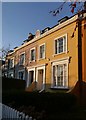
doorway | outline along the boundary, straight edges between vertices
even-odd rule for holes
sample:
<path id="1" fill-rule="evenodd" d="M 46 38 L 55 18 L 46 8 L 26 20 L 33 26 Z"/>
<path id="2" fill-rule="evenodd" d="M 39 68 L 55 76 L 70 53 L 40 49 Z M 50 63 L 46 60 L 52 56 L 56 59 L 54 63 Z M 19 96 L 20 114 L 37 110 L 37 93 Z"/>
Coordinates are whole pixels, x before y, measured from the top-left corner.
<path id="1" fill-rule="evenodd" d="M 44 73 L 43 69 L 39 69 L 41 70 L 38 70 L 38 82 L 37 86 L 38 90 L 44 89 L 43 88 L 43 77 Z"/>

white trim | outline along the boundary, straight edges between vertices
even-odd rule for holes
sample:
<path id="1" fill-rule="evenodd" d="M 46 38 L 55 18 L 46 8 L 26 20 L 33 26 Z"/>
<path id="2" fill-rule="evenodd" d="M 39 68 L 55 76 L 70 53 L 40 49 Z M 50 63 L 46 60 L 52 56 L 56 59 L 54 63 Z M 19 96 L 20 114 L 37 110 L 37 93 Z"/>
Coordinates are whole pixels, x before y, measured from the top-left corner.
<path id="1" fill-rule="evenodd" d="M 25 52 L 21 52 L 19 55 L 19 56 L 23 54 L 25 54 Z"/>
<path id="2" fill-rule="evenodd" d="M 19 47 L 14 50 L 14 51 L 18 51 L 17 50 L 22 48 L 23 47 L 28 45 L 36 41 L 41 39 L 41 38 L 46 36 L 64 27 L 74 22 L 78 19 L 78 15 L 76 15 L 66 21 L 62 23 L 51 29 L 43 34 L 42 34 L 37 38 L 35 38 L 32 40 Z M 69 29 L 69 28 L 68 27 L 68 29 Z"/>
<path id="3" fill-rule="evenodd" d="M 38 52 L 38 60 L 46 59 L 45 58 L 46 52 L 45 54 L 46 51 L 45 44 L 44 42 L 43 44 L 39 45 Z M 42 58 L 40 58 L 40 47 L 43 46 L 44 44 L 44 57 Z"/>
<path id="4" fill-rule="evenodd" d="M 65 37 L 66 35 L 66 53 L 68 53 L 68 33 L 66 33 Z"/>
<path id="5" fill-rule="evenodd" d="M 10 58 L 13 59 L 13 66 L 11 67 L 14 67 L 14 57 Z"/>
<path id="6" fill-rule="evenodd" d="M 68 60 L 62 60 L 64 61 L 60 60 L 62 61 L 58 60 L 60 61 L 54 62 L 52 63 L 53 67 L 55 65 L 65 64 L 63 63 L 68 63 Z"/>
<path id="7" fill-rule="evenodd" d="M 54 40 L 58 40 L 58 39 L 63 37 L 66 36 L 67 38 L 67 34 L 68 33 L 64 34 L 55 38 Z"/>
<path id="8" fill-rule="evenodd" d="M 67 53 L 68 47 L 68 42 L 67 44 L 68 40 L 68 33 L 67 33 L 65 34 L 64 34 L 54 39 L 54 52 L 53 56 L 56 56 L 60 54 Z M 55 41 L 58 41 L 58 39 L 66 37 L 66 44 L 65 42 L 66 46 L 66 50 L 64 50 L 64 38 L 63 41 L 63 52 L 59 53 L 56 53 L 56 50 Z"/>
<path id="9" fill-rule="evenodd" d="M 9 78 L 10 77 L 14 78 L 14 71 L 9 71 L 8 75 Z M 13 74 L 13 76 L 9 76 L 11 74 Z"/>
<path id="10" fill-rule="evenodd" d="M 62 60 L 56 61 L 52 63 L 52 67 L 51 71 L 52 71 L 51 84 L 51 88 L 63 88 L 68 88 L 68 66 L 69 60 L 67 59 Z M 58 86 L 53 86 L 53 66 L 58 65 L 62 65 L 65 64 L 67 65 L 66 71 L 67 69 L 66 73 L 67 71 L 66 75 L 67 73 L 67 77 L 66 86 L 64 87 L 65 86 L 60 87 Z"/>
<path id="11" fill-rule="evenodd" d="M 37 67 L 36 72 L 36 82 L 38 82 L 38 70 L 43 70 L 43 88 L 41 89 L 45 89 L 45 66 L 39 66 L 41 67 Z"/>
<path id="12" fill-rule="evenodd" d="M 43 69 L 44 70 L 43 74 L 44 72 L 43 77 L 43 90 L 45 87 L 45 68 L 46 64 L 40 64 L 42 65 L 30 66 L 32 67 L 27 67 L 28 71 L 27 83 L 27 87 L 28 87 L 30 83 L 29 82 L 29 71 L 34 71 L 34 81 L 38 82 L 37 78 L 38 80 L 38 70 Z"/>
<path id="13" fill-rule="evenodd" d="M 71 57 L 65 57 L 60 59 L 50 61 L 51 63 L 56 62 L 58 62 L 68 60 L 69 63 L 69 58 Z"/>
<path id="14" fill-rule="evenodd" d="M 33 71 L 34 71 L 34 80 L 32 81 L 35 81 L 35 68 L 28 69 L 28 72 Z"/>
<path id="15" fill-rule="evenodd" d="M 30 49 L 29 60 L 29 64 L 31 62 L 35 62 L 36 58 L 36 47 L 34 47 Z M 31 51 L 34 50 L 35 52 L 35 59 L 33 60 L 31 60 Z"/>
<path id="16" fill-rule="evenodd" d="M 30 68 L 29 67 L 28 72 L 27 76 L 28 74 L 27 81 L 27 85 L 26 85 L 28 88 L 31 83 L 29 80 L 29 73 L 30 71 L 34 71 L 34 74 L 33 81 L 35 81 L 35 68 Z"/>
<path id="17" fill-rule="evenodd" d="M 15 50 L 7 55 L 10 55 L 22 48 L 32 43 L 37 41 L 46 36 L 50 34 L 63 28 L 64 27 L 65 27 L 70 24 L 71 24 L 77 20 L 78 19 L 78 15 L 76 15 L 66 21 L 56 26 L 43 34 L 42 33 L 39 37 L 35 38 L 37 37 L 34 38 L 30 41 L 22 45 L 15 49 L 13 49 Z M 62 31 L 61 33 L 65 32 L 71 28 L 71 29 L 76 25 L 73 25 L 73 26 L 67 29 Z M 83 23 L 83 25 L 84 25 L 84 24 Z"/>
<path id="18" fill-rule="evenodd" d="M 30 66 L 32 67 L 27 67 L 27 69 L 31 69 L 43 66 L 47 65 L 45 64 L 39 64 L 41 65 Z"/>

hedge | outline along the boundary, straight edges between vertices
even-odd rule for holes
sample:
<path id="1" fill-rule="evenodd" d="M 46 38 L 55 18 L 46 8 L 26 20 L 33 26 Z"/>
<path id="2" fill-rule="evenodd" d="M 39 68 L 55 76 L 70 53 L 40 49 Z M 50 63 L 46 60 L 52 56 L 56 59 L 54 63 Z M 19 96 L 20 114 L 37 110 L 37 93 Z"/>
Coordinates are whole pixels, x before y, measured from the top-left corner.
<path id="1" fill-rule="evenodd" d="M 74 95 L 67 93 L 40 93 L 40 94 L 36 92 L 32 93 L 24 92 L 20 92 L 17 91 L 13 92 L 3 93 L 2 98 L 3 103 L 6 104 L 12 103 L 12 107 L 18 108 L 19 107 L 23 105 L 26 106 L 35 106 L 35 107 L 37 111 L 44 110 L 50 112 L 61 111 L 65 109 L 65 111 L 67 111 L 71 109 L 72 109 L 72 108 L 76 103 L 76 97 Z"/>
<path id="2" fill-rule="evenodd" d="M 16 79 L 12 78 L 2 77 L 2 91 L 10 91 L 21 90 L 25 90 L 25 88 L 26 82 L 23 80 Z"/>

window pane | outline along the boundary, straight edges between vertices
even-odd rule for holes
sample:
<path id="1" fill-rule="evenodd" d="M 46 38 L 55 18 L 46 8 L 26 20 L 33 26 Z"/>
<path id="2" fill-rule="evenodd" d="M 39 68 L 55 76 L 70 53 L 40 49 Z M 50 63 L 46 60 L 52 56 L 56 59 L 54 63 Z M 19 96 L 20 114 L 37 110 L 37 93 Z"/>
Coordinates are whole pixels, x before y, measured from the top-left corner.
<path id="1" fill-rule="evenodd" d="M 57 44 L 57 40 L 55 40 L 55 54 L 57 54 L 57 47 L 58 49 Z"/>
<path id="2" fill-rule="evenodd" d="M 59 45 L 58 49 L 58 53 L 64 52 L 63 51 L 63 38 L 60 38 L 58 41 Z"/>
<path id="3" fill-rule="evenodd" d="M 14 66 L 14 61 L 15 60 L 11 59 L 9 61 L 9 68 L 15 67 Z"/>
<path id="4" fill-rule="evenodd" d="M 67 85 L 67 64 L 60 64 L 62 65 L 57 65 L 53 66 L 53 85 L 59 87 L 66 87 Z"/>
<path id="5" fill-rule="evenodd" d="M 22 71 L 23 72 L 19 72 L 19 79 L 22 79 L 23 81 L 24 77 L 24 72 Z"/>
<path id="6" fill-rule="evenodd" d="M 66 36 L 64 36 L 60 38 L 56 40 L 55 41 L 55 54 L 61 53 L 66 51 Z"/>
<path id="7" fill-rule="evenodd" d="M 64 35 L 64 51 L 66 51 L 66 37 Z"/>
<path id="8" fill-rule="evenodd" d="M 40 47 L 40 58 L 44 58 L 45 56 L 45 46 L 43 45 L 41 46 Z"/>
<path id="9" fill-rule="evenodd" d="M 68 65 L 64 64 L 64 86 L 67 86 L 67 66 Z"/>
<path id="10" fill-rule="evenodd" d="M 53 86 L 56 86 L 56 75 L 55 66 L 53 66 L 53 78 L 54 82 L 53 80 Z"/>
<path id="11" fill-rule="evenodd" d="M 35 60 L 35 49 L 34 49 L 32 50 L 31 51 L 31 61 Z"/>
<path id="12" fill-rule="evenodd" d="M 24 63 L 24 61 L 25 57 L 24 59 L 25 55 L 23 54 L 21 54 L 20 57 L 20 64 L 23 65 Z"/>
<path id="13" fill-rule="evenodd" d="M 63 86 L 63 65 L 58 65 L 57 70 L 57 74 L 58 72 L 57 77 L 57 85 L 59 86 Z"/>

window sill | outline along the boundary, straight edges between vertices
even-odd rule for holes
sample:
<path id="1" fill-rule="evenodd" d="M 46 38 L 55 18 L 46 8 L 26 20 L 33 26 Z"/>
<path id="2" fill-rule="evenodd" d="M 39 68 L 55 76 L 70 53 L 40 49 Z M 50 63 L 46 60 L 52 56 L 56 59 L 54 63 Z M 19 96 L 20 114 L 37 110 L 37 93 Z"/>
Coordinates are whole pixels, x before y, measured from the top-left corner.
<path id="1" fill-rule="evenodd" d="M 44 60 L 45 58 L 46 57 L 42 58 L 37 59 L 40 61 L 40 60 Z"/>
<path id="2" fill-rule="evenodd" d="M 19 64 L 19 66 L 24 66 L 26 64 Z"/>
<path id="3" fill-rule="evenodd" d="M 8 69 L 13 69 L 15 67 L 11 67 Z"/>
<path id="4" fill-rule="evenodd" d="M 64 90 L 68 90 L 70 88 L 66 87 L 52 87 L 49 89 L 53 89 Z"/>
<path id="5" fill-rule="evenodd" d="M 54 54 L 53 57 L 58 56 L 56 55 L 66 54 L 70 51 L 64 51 L 66 52 L 57 53 L 59 54 Z"/>
<path id="6" fill-rule="evenodd" d="M 31 63 L 36 62 L 36 60 L 35 60 L 31 61 L 28 62 Z"/>

